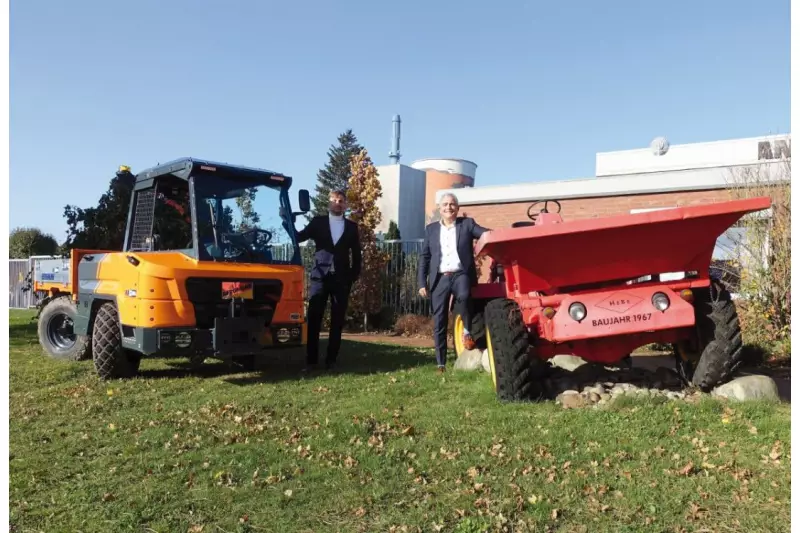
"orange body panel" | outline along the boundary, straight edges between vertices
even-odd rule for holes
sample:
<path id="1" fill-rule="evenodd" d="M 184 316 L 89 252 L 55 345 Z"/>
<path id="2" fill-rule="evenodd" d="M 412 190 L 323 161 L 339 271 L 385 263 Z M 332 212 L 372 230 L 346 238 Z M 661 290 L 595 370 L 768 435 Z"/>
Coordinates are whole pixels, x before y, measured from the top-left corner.
<path id="1" fill-rule="evenodd" d="M 185 289 L 185 280 L 190 277 L 228 277 L 244 279 L 278 279 L 283 282 L 284 290 L 275 310 L 273 321 L 283 323 L 304 323 L 304 268 L 298 265 L 278 265 L 240 264 L 225 262 L 200 262 L 177 252 L 140 253 L 107 252 L 92 250 L 71 250 L 71 284 L 37 283 L 33 290 L 49 292 L 56 289 L 63 293 L 71 293 L 76 300 L 78 291 L 73 288 L 80 285 L 79 267 L 80 259 L 90 254 L 97 256 L 96 282 L 91 292 L 98 296 L 110 297 L 116 301 L 121 323 L 126 326 L 149 328 L 195 326 L 194 310 Z M 131 263 L 129 257 L 139 261 L 138 266 Z M 135 291 L 135 296 L 128 292 Z"/>

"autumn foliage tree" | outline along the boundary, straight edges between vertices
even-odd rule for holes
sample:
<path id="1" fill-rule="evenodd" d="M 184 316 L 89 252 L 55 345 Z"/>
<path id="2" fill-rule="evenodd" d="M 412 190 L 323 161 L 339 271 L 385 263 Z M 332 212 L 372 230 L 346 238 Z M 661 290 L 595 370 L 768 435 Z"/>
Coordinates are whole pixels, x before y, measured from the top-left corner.
<path id="1" fill-rule="evenodd" d="M 375 231 L 382 216 L 376 200 L 382 196 L 382 190 L 377 171 L 365 148 L 351 158 L 349 186 L 347 193 L 347 199 L 351 212 L 349 218 L 358 224 L 360 241 L 362 252 L 362 269 L 361 276 L 352 289 L 350 307 L 353 313 L 362 316 L 366 325 L 368 315 L 377 313 L 381 310 L 382 296 L 381 291 L 375 289 L 381 286 L 382 275 L 389 257 L 378 247 Z"/>
<path id="2" fill-rule="evenodd" d="M 743 217 L 738 226 L 744 230 L 742 238 L 734 242 L 735 250 L 731 249 L 739 280 L 738 292 L 740 297 L 737 301 L 745 342 L 763 347 L 776 354 L 790 354 L 791 295 L 791 144 L 786 142 L 781 153 L 765 163 L 749 167 L 738 167 L 732 170 L 729 188 L 733 199 L 741 199 L 766 196 L 771 198 L 772 206 L 768 213 L 757 213 Z"/>

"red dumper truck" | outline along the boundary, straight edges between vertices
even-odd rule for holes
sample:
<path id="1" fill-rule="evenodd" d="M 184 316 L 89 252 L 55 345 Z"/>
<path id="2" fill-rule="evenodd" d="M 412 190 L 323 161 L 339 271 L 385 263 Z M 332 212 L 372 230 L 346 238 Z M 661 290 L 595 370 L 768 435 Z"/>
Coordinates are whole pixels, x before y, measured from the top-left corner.
<path id="1" fill-rule="evenodd" d="M 770 198 L 757 198 L 566 222 L 560 217 L 561 206 L 557 201 L 537 202 L 528 209 L 529 220 L 485 234 L 476 244 L 476 255 L 490 257 L 493 274 L 489 282 L 473 287 L 473 318 L 470 330 L 480 349 L 487 349 L 492 382 L 500 400 L 508 401 L 530 400 L 547 365 L 547 360 L 559 354 L 571 354 L 593 363 L 617 364 L 636 349 L 652 342 L 673 345 L 678 372 L 685 382 L 706 391 L 729 380 L 741 361 L 742 339 L 737 312 L 729 292 L 709 272 L 716 239 L 746 214 L 770 208 Z M 458 315 L 453 322 L 457 353 L 463 330 L 463 323 Z M 545 204 L 537 212 L 536 204 Z"/>

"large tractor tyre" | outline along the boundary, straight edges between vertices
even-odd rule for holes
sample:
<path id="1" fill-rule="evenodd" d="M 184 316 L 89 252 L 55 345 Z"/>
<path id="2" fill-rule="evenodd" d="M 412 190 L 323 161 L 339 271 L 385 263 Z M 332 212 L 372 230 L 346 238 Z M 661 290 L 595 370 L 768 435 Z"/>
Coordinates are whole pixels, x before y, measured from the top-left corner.
<path id="1" fill-rule="evenodd" d="M 57 298 L 46 304 L 38 319 L 38 336 L 40 344 L 47 355 L 55 359 L 74 361 L 81 361 L 91 358 L 91 342 L 88 336 L 75 334 L 73 328 L 77 312 L 77 308 L 67 295 Z"/>
<path id="2" fill-rule="evenodd" d="M 471 320 L 470 331 L 472 338 L 475 342 L 475 349 L 481 351 L 487 349 L 486 337 L 485 312 L 485 301 L 479 300 L 473 302 L 473 307 Z M 454 315 L 453 326 L 453 339 L 456 356 L 459 357 L 466 351 L 463 340 L 464 329 L 464 322 L 461 314 L 457 310 Z"/>
<path id="3" fill-rule="evenodd" d="M 533 389 L 534 363 L 529 353 L 530 349 L 527 328 L 523 322 L 520 308 L 512 299 L 495 299 L 486 304 L 484 315 L 486 323 L 486 339 L 489 358 L 490 370 L 496 394 L 501 401 L 526 401 L 531 399 Z"/>
<path id="4" fill-rule="evenodd" d="M 678 373 L 684 381 L 698 387 L 701 391 L 706 392 L 730 380 L 733 374 L 742 363 L 743 345 L 741 328 L 737 312 L 729 292 L 715 279 L 708 289 L 694 290 L 696 324 L 694 339 L 674 345 Z"/>
<path id="5" fill-rule="evenodd" d="M 132 377 L 137 374 L 140 365 L 141 355 L 123 348 L 122 343 L 121 327 L 119 321 L 118 311 L 113 303 L 104 303 L 97 311 L 94 321 L 92 340 L 92 348 L 95 368 L 99 377 L 104 380 L 111 379 Z"/>

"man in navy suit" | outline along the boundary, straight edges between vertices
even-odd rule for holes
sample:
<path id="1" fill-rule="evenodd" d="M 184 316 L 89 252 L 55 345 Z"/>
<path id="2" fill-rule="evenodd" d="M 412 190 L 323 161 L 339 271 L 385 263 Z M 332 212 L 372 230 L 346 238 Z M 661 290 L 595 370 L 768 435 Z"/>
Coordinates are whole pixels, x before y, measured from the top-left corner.
<path id="1" fill-rule="evenodd" d="M 331 298 L 331 323 L 325 364 L 327 369 L 332 369 L 336 362 L 341 342 L 341 337 L 351 288 L 360 275 L 362 266 L 361 248 L 357 224 L 345 218 L 346 198 L 344 191 L 336 190 L 329 194 L 329 211 L 328 215 L 314 217 L 304 229 L 298 232 L 298 243 L 313 239 L 316 247 L 314 262 L 310 275 L 310 293 L 308 309 L 307 371 L 316 366 L 318 362 L 318 350 L 321 325 L 328 299 Z"/>
<path id="2" fill-rule="evenodd" d="M 477 271 L 475 266 L 473 250 L 473 241 L 489 230 L 477 224 L 472 218 L 464 217 L 458 218 L 459 205 L 456 196 L 451 193 L 447 193 L 440 198 L 439 211 L 442 220 L 426 225 L 423 248 L 418 268 L 418 280 L 419 294 L 423 297 L 431 296 L 434 319 L 434 337 L 438 371 L 444 372 L 446 364 L 448 316 L 450 298 L 453 294 L 456 308 L 463 318 L 465 331 L 464 341 L 468 350 L 475 346 L 470 334 L 470 288 L 477 283 Z"/>

